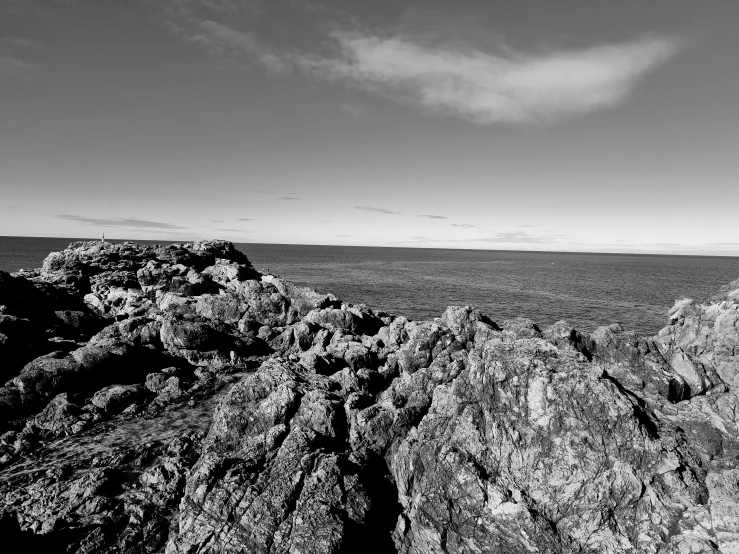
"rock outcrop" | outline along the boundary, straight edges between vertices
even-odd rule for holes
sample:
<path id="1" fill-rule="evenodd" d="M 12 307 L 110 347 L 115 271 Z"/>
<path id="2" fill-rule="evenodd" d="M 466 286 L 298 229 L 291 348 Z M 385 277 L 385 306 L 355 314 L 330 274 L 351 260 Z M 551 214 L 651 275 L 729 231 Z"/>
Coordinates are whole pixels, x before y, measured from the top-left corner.
<path id="1" fill-rule="evenodd" d="M 231 243 L 216 240 L 159 247 L 83 241 L 48 257 L 40 269 L 0 275 L 0 453 L 0 526 L 6 538 L 32 550 L 89 553 L 341 553 L 359 551 L 398 553 L 648 553 L 739 552 L 739 280 L 705 302 L 680 300 L 668 314 L 668 325 L 655 337 L 642 337 L 614 325 L 583 334 L 562 321 L 544 329 L 523 318 L 496 323 L 472 307 L 450 307 L 435 320 L 418 322 L 354 305 L 258 272 Z"/>

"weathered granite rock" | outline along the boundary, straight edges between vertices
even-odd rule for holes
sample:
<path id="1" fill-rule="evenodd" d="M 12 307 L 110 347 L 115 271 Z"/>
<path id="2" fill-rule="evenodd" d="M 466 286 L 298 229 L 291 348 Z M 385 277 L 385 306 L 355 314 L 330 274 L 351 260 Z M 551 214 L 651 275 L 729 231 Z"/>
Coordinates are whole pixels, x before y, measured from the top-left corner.
<path id="1" fill-rule="evenodd" d="M 146 388 L 139 384 L 131 385 L 111 385 L 100 390 L 93 395 L 90 402 L 104 412 L 108 414 L 119 412 L 133 403 L 143 398 L 146 394 Z"/>
<path id="2" fill-rule="evenodd" d="M 669 325 L 655 337 L 641 337 L 614 325 L 583 334 L 562 321 L 543 329 L 524 317 L 496 323 L 472 307 L 451 306 L 437 320 L 416 322 L 369 310 L 256 271 L 245 256 L 224 240 L 163 246 L 82 242 L 49 256 L 39 270 L 0 275 L 0 369 L 9 380 L 0 390 L 0 527 L 6 537 L 48 552 L 287 553 L 374 551 L 403 553 L 530 552 L 654 553 L 739 552 L 739 280 L 705 302 L 679 301 L 669 313 Z"/>
<path id="3" fill-rule="evenodd" d="M 80 406 L 70 400 L 68 393 L 62 393 L 53 398 L 51 402 L 35 417 L 34 422 L 37 427 L 50 431 L 56 434 L 64 432 L 69 433 L 75 430 L 75 425 L 81 421 L 82 410 Z"/>
<path id="4" fill-rule="evenodd" d="M 382 518 L 378 501 L 385 499 L 370 490 L 374 482 L 370 471 L 353 460 L 347 442 L 343 396 L 331 391 L 332 383 L 324 377 L 305 373 L 301 367 L 270 360 L 234 387 L 220 404 L 200 458 L 190 475 L 180 510 L 178 535 L 170 540 L 166 552 L 342 552 L 349 548 L 370 548 L 383 543 L 369 524 Z"/>
<path id="5" fill-rule="evenodd" d="M 664 357 L 669 360 L 675 369 L 683 374 L 686 380 L 705 390 L 722 383 L 731 388 L 739 388 L 739 337 L 736 331 L 739 326 L 739 279 L 726 287 L 708 302 L 699 304 L 691 300 L 684 300 L 677 303 L 669 313 L 670 325 L 659 332 L 657 343 Z"/>

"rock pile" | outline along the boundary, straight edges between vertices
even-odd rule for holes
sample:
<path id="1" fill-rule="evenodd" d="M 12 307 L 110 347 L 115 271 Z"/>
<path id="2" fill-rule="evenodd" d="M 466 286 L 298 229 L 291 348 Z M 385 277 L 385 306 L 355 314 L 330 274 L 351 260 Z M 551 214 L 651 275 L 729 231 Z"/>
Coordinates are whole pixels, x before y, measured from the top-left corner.
<path id="1" fill-rule="evenodd" d="M 643 552 L 648 553 L 739 552 L 739 280 L 707 302 L 679 301 L 669 313 L 669 325 L 654 337 L 641 337 L 616 325 L 581 334 L 563 321 L 543 329 L 523 318 L 497 323 L 471 307 L 449 307 L 437 320 L 417 322 L 374 311 L 259 273 L 229 242 L 215 240 L 161 247 L 81 242 L 48 257 L 41 269 L 0 275 L 0 371 L 7 382 L 0 389 L 0 525 L 5 537 L 48 552 L 182 553 L 335 553 L 366 551 L 410 554 L 481 552 Z"/>

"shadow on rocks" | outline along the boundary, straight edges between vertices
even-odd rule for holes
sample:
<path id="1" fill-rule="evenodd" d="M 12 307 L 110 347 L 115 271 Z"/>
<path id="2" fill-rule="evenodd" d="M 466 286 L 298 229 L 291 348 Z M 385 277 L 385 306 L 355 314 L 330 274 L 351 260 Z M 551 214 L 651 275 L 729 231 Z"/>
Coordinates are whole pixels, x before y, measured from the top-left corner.
<path id="1" fill-rule="evenodd" d="M 387 468 L 385 461 L 380 457 L 376 455 L 366 461 L 360 478 L 367 490 L 371 491 L 372 505 L 366 517 L 366 522 L 364 526 L 360 526 L 352 522 L 348 523 L 354 528 L 349 528 L 346 533 L 347 541 L 342 545 L 341 554 L 352 554 L 358 552 L 372 552 L 376 554 L 396 554 L 397 550 L 394 545 L 392 535 L 402 508 L 398 500 L 398 491 Z"/>
<path id="2" fill-rule="evenodd" d="M 43 535 L 21 530 L 17 520 L 14 514 L 8 511 L 0 513 L 0 535 L 4 544 L 3 551 L 12 554 L 23 552 L 35 552 L 47 554 L 63 554 L 68 552 L 69 545 L 77 542 L 85 530 L 67 530 L 53 531 Z"/>

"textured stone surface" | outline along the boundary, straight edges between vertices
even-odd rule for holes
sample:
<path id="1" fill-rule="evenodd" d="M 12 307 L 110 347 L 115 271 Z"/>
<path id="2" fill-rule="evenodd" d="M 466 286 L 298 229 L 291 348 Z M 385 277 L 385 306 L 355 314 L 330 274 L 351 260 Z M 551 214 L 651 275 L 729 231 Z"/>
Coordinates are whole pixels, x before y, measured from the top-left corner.
<path id="1" fill-rule="evenodd" d="M 166 246 L 78 242 L 46 259 L 41 269 L 0 275 L 0 369 L 6 377 L 0 393 L 0 529 L 6 539 L 22 541 L 27 549 L 52 552 L 283 553 L 377 552 L 414 553 L 655 553 L 739 552 L 739 280 L 704 302 L 681 300 L 668 313 L 668 325 L 656 337 L 641 337 L 613 324 L 586 335 L 562 321 L 543 329 L 523 317 L 496 323 L 472 307 L 451 306 L 435 321 L 411 321 L 348 304 L 269 275 L 260 275 L 230 242 L 216 240 Z"/>

